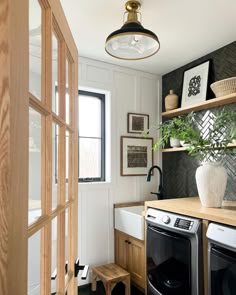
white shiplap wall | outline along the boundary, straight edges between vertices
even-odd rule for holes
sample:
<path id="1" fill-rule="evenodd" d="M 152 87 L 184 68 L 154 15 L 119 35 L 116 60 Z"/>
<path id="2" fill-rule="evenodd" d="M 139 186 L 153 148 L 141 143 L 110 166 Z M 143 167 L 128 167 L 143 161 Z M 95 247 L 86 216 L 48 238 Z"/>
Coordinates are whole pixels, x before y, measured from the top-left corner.
<path id="1" fill-rule="evenodd" d="M 145 176 L 120 177 L 120 136 L 124 135 L 135 136 L 135 134 L 127 134 L 127 114 L 128 112 L 149 114 L 150 127 L 159 121 L 159 116 L 161 108 L 161 77 L 140 71 L 137 71 L 81 57 L 79 60 L 79 85 L 80 89 L 90 89 L 106 93 L 108 98 L 108 107 L 110 114 L 107 121 L 108 128 L 107 133 L 108 144 L 107 149 L 109 161 L 107 170 L 110 171 L 110 181 L 106 183 L 93 183 L 79 184 L 79 252 L 80 262 L 92 266 L 104 264 L 114 261 L 113 207 L 113 203 L 148 200 L 154 199 L 150 191 L 157 191 L 157 187 L 158 183 L 156 174 L 152 179 L 151 183 L 147 183 Z M 161 158 L 160 154 L 154 153 L 154 164 L 161 165 Z M 79 280 L 79 285 L 85 284 L 90 281 L 90 275 L 86 281 Z M 156 139 L 156 131 L 150 135 Z"/>

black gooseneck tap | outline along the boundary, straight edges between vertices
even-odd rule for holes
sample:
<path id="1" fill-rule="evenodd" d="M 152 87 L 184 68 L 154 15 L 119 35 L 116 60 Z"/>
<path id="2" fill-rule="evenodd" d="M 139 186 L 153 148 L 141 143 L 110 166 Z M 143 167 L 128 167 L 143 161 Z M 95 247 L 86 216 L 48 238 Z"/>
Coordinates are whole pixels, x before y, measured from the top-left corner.
<path id="1" fill-rule="evenodd" d="M 156 166 L 152 166 L 149 170 L 147 176 L 147 182 L 150 182 L 151 181 L 152 171 L 156 168 L 159 172 L 160 177 L 159 180 L 159 191 L 155 193 L 156 192 L 151 192 L 151 194 L 153 194 L 157 195 L 157 199 L 163 199 L 163 177 L 162 172 L 160 167 L 155 165 Z"/>

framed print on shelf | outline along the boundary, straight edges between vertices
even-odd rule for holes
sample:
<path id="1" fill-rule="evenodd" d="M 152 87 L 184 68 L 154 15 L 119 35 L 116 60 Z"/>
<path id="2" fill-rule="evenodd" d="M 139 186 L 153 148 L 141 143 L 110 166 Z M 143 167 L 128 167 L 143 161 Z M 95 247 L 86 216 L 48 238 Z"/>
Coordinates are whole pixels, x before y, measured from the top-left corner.
<path id="1" fill-rule="evenodd" d="M 149 115 L 145 114 L 128 113 L 128 119 L 127 117 L 128 125 L 128 133 L 139 133 L 139 134 L 143 132 L 149 128 Z"/>
<path id="2" fill-rule="evenodd" d="M 121 176 L 134 176 L 147 175 L 148 170 L 153 164 L 153 138 L 135 137 L 121 136 L 121 157 L 120 161 L 121 169 Z"/>
<path id="3" fill-rule="evenodd" d="M 184 71 L 183 84 L 182 94 L 181 107 L 183 107 L 188 106 L 200 103 L 206 100 L 207 89 L 208 83 L 208 77 L 210 60 L 205 62 L 188 70 Z"/>

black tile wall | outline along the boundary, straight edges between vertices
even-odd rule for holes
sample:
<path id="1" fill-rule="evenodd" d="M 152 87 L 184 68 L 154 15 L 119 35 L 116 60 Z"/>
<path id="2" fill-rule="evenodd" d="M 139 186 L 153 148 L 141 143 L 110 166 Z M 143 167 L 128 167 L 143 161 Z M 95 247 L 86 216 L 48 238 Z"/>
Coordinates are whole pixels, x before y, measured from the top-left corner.
<path id="1" fill-rule="evenodd" d="M 184 71 L 189 69 L 205 61 L 210 60 L 211 62 L 209 73 L 209 85 L 214 82 L 223 79 L 236 76 L 236 41 L 230 44 L 186 65 L 163 76 L 162 84 L 163 94 L 163 112 L 164 110 L 164 97 L 168 94 L 170 89 L 173 89 L 177 95 L 181 98 L 183 77 Z M 163 153 L 164 198 L 171 198 L 197 196 L 198 194 L 195 179 L 195 172 L 199 164 L 196 160 L 189 156 L 184 152 L 178 152 L 174 153 Z M 228 181 L 225 195 L 225 199 L 230 200 L 236 200 L 236 154 L 229 155 L 225 155 L 223 162 L 225 168 L 226 168 L 228 176 Z M 219 111 L 222 107 L 198 112 L 197 116 L 197 120 L 199 128 L 204 128 L 205 124 L 207 124 L 208 119 L 214 112 Z M 207 98 L 213 98 L 214 95 L 208 86 L 208 91 Z M 234 108 L 236 112 L 236 104 L 235 103 L 226 107 Z M 181 103 L 179 98 L 179 107 Z"/>

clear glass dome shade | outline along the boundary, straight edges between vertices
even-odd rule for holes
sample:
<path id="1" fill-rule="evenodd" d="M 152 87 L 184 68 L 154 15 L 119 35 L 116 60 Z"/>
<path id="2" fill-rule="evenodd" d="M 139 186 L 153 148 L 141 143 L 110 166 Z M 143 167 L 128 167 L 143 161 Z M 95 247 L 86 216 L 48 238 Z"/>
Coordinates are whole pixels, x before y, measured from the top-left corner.
<path id="1" fill-rule="evenodd" d="M 106 41 L 105 49 L 107 53 L 114 57 L 121 59 L 130 60 L 134 60 L 143 59 L 151 56 L 155 54 L 160 48 L 160 44 L 157 36 L 152 32 L 143 28 L 143 26 L 138 22 L 128 22 L 123 25 L 121 29 L 115 31 L 109 35 Z"/>

